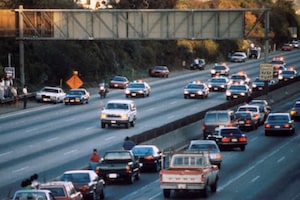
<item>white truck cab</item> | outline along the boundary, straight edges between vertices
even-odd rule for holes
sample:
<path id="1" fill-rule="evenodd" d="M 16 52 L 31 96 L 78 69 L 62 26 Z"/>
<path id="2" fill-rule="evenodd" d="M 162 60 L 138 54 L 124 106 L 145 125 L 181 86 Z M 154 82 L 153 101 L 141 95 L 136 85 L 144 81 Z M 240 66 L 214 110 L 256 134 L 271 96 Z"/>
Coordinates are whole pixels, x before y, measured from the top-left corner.
<path id="1" fill-rule="evenodd" d="M 101 112 L 100 118 L 101 120 L 101 128 L 105 128 L 107 124 L 109 127 L 113 125 L 125 125 L 126 128 L 129 128 L 129 126 L 134 127 L 136 119 L 137 119 L 137 110 L 134 101 L 130 100 L 111 100 L 107 102 L 105 106 Z"/>

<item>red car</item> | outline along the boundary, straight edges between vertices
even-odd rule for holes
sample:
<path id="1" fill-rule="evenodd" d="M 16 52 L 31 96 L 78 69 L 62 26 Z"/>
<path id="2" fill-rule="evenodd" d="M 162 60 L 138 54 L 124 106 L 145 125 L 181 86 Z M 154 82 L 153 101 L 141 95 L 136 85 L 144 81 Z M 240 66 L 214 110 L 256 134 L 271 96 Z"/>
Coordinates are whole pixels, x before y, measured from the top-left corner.
<path id="1" fill-rule="evenodd" d="M 288 43 L 284 43 L 282 47 L 281 48 L 282 51 L 290 51 L 294 49 L 294 46 L 292 44 Z"/>
<path id="2" fill-rule="evenodd" d="M 119 88 L 124 89 L 128 86 L 129 82 L 129 81 L 126 77 L 122 76 L 114 76 L 110 81 L 109 83 L 109 87 L 112 88 Z"/>
<path id="3" fill-rule="evenodd" d="M 40 189 L 44 190 L 48 190 L 51 191 L 54 196 L 56 200 L 82 200 L 83 197 L 81 192 L 77 191 L 72 183 L 73 182 L 61 181 L 53 181 L 51 182 L 43 183 L 40 185 Z"/>
<path id="4" fill-rule="evenodd" d="M 149 75 L 152 77 L 161 77 L 166 78 L 168 77 L 170 72 L 168 68 L 165 66 L 155 66 L 149 69 Z"/>

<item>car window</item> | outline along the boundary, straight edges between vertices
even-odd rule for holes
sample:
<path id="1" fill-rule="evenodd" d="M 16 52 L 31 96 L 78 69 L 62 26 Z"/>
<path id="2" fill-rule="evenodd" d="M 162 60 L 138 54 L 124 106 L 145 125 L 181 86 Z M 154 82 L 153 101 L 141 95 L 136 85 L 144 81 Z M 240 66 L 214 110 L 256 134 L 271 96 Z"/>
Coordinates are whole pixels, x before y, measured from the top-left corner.
<path id="1" fill-rule="evenodd" d="M 61 187 L 42 187 L 42 189 L 43 189 L 51 191 L 55 198 L 56 197 L 61 197 L 59 198 L 63 197 L 67 197 L 66 196 L 64 189 Z"/>
<path id="2" fill-rule="evenodd" d="M 284 115 L 273 115 L 269 116 L 269 119 L 267 120 L 272 121 L 288 121 L 289 120 L 288 116 Z"/>
<path id="3" fill-rule="evenodd" d="M 224 136 L 229 137 L 235 135 L 240 135 L 240 133 L 238 129 L 222 129 L 221 131 L 221 135 Z"/>
<path id="4" fill-rule="evenodd" d="M 191 150 L 215 150 L 216 148 L 216 146 L 212 144 L 193 144 L 188 148 Z"/>
<path id="5" fill-rule="evenodd" d="M 208 122 L 215 122 L 216 120 L 216 114 L 214 113 L 210 113 L 206 114 L 206 116 L 205 121 Z"/>
<path id="6" fill-rule="evenodd" d="M 71 174 L 64 174 L 62 178 L 63 181 L 69 181 L 75 183 L 86 183 L 90 182 L 90 178 L 88 173 L 75 173 Z"/>
<path id="7" fill-rule="evenodd" d="M 218 121 L 223 122 L 227 122 L 228 120 L 228 114 L 226 113 L 219 113 L 218 116 Z"/>
<path id="8" fill-rule="evenodd" d="M 136 148 L 133 148 L 132 150 L 135 155 L 153 155 L 154 153 L 152 148 L 150 147 L 140 147 Z"/>
<path id="9" fill-rule="evenodd" d="M 129 153 L 127 152 L 109 152 L 111 153 L 107 153 L 105 156 L 105 160 L 118 160 L 131 159 L 131 157 Z"/>

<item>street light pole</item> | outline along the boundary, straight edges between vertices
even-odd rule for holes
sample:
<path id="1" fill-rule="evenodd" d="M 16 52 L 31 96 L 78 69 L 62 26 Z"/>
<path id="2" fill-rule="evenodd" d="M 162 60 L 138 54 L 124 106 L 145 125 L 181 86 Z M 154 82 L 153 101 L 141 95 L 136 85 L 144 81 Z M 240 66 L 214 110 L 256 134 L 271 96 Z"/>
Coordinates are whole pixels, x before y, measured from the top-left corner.
<path id="1" fill-rule="evenodd" d="M 20 65 L 20 80 L 22 85 L 24 86 L 25 84 L 25 78 L 24 61 L 24 47 L 23 28 L 23 14 L 22 9 L 23 11 L 23 5 L 20 5 L 19 8 L 20 9 L 19 14 L 19 49 L 20 61 L 19 59 Z"/>

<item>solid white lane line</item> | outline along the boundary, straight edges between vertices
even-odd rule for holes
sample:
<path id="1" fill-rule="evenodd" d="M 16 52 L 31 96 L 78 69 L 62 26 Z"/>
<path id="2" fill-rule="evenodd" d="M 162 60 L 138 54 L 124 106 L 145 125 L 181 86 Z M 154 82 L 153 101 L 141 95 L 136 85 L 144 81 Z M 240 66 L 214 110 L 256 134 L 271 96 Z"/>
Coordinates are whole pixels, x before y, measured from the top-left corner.
<path id="1" fill-rule="evenodd" d="M 10 151 L 2 153 L 1 152 L 0 157 L 2 156 L 5 156 L 12 153 L 14 151 Z"/>

